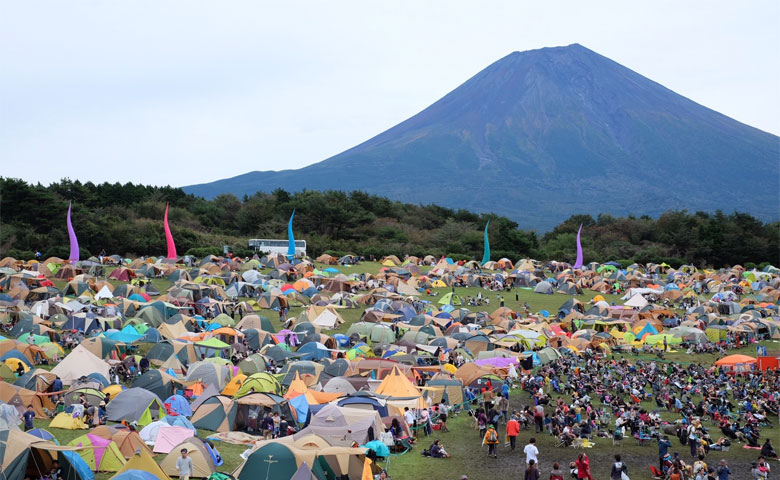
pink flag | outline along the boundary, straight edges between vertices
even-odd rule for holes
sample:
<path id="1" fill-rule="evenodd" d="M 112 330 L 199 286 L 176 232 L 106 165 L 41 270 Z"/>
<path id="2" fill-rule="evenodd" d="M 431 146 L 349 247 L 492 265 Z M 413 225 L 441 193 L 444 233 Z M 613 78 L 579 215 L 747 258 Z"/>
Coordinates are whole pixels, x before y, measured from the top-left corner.
<path id="1" fill-rule="evenodd" d="M 167 245 L 167 259 L 176 259 L 177 257 L 176 249 L 174 241 L 169 227 L 168 220 L 168 204 L 166 204 L 166 208 L 164 218 L 164 227 Z"/>

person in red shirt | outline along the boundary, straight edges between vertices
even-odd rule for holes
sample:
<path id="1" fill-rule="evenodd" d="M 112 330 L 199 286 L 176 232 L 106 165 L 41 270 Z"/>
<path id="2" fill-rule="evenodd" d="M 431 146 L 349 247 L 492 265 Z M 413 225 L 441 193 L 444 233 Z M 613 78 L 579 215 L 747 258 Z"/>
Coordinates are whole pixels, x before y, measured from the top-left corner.
<path id="1" fill-rule="evenodd" d="M 585 453 L 580 453 L 575 463 L 577 467 L 577 476 L 578 480 L 588 479 L 589 480 L 593 480 L 593 478 L 590 470 L 589 459 Z"/>
<path id="2" fill-rule="evenodd" d="M 520 425 L 515 412 L 507 423 L 506 428 L 506 434 L 509 440 L 511 450 L 515 450 L 516 444 L 516 440 L 520 430 Z"/>

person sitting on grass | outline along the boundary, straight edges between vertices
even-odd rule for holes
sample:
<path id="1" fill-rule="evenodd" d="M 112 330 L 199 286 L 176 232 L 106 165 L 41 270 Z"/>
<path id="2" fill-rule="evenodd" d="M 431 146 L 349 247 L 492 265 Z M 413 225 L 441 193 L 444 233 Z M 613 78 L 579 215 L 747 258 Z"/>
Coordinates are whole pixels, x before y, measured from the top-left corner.
<path id="1" fill-rule="evenodd" d="M 439 439 L 435 439 L 430 449 L 431 457 L 436 458 L 449 458 L 450 454 L 445 450 Z"/>

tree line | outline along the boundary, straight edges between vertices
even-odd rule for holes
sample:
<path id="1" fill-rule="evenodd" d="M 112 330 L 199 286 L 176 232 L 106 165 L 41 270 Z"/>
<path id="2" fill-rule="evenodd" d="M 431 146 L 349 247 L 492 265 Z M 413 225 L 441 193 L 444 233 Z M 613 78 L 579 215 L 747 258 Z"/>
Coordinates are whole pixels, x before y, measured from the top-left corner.
<path id="1" fill-rule="evenodd" d="M 658 218 L 575 215 L 543 235 L 519 228 L 517 223 L 503 216 L 430 205 L 413 205 L 362 192 L 321 191 L 288 192 L 282 189 L 241 198 L 226 193 L 210 200 L 184 193 L 180 188 L 111 183 L 94 184 L 65 179 L 47 186 L 0 176 L 0 255 L 26 259 L 39 250 L 44 256 L 67 257 L 69 249 L 65 221 L 68 202 L 73 201 L 72 220 L 84 258 L 100 252 L 124 255 L 162 255 L 166 251 L 162 220 L 166 203 L 170 204 L 169 223 L 180 254 L 221 254 L 223 245 L 230 245 L 235 254 L 248 255 L 248 238 L 286 238 L 288 217 L 295 210 L 294 230 L 297 238 L 306 239 L 309 255 L 316 256 L 322 253 L 367 255 L 448 255 L 457 259 L 482 259 L 484 225 L 490 219 L 489 236 L 493 259 L 526 257 L 573 262 L 576 255 L 575 239 L 578 226 L 583 225 L 582 244 L 586 261 L 631 263 L 662 262 L 673 264 L 691 263 L 698 266 L 720 266 L 751 263 L 780 263 L 780 222 L 766 223 L 745 213 L 668 211 Z"/>

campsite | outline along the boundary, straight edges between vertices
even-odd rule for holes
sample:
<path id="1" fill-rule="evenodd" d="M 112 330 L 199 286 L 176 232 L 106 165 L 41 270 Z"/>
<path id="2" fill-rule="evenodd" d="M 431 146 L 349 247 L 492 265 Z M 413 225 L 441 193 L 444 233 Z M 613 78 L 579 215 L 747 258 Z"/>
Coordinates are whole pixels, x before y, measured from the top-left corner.
<path id="1" fill-rule="evenodd" d="M 2 479 L 40 478 L 56 458 L 67 479 L 140 478 L 133 472 L 140 469 L 159 479 L 176 478 L 179 451 L 186 447 L 194 466 L 193 478 L 219 478 L 219 472 L 241 478 L 373 478 L 385 469 L 391 478 L 487 478 L 492 474 L 519 475 L 526 468 L 522 449 L 532 435 L 538 440 L 540 472 L 547 476 L 554 462 L 566 467 L 583 451 L 590 457 L 594 478 L 607 478 L 614 453 L 620 450 L 633 478 L 653 478 L 650 465 L 660 468 L 657 443 L 665 432 L 689 466 L 695 461 L 673 433 L 684 418 L 714 445 L 723 437 L 722 407 L 740 424 L 728 448 L 706 445 L 708 463 L 727 459 L 733 478 L 747 478 L 759 452 L 743 445 L 778 438 L 777 428 L 780 272 L 771 265 L 756 271 L 737 266 L 712 270 L 662 264 L 572 264 L 521 259 L 490 260 L 487 234 L 484 261 L 457 261 L 444 257 L 387 257 L 371 261 L 356 256 L 304 258 L 275 254 L 246 257 L 94 257 L 86 259 L 1 260 L 0 316 L 4 330 L 0 339 Z M 477 424 L 478 415 L 494 411 L 502 392 L 508 392 L 507 412 L 522 420 L 537 402 L 551 420 L 536 434 L 533 422 L 517 436 L 518 452 L 505 445 L 507 418 L 494 419 L 501 439 L 496 459 L 487 456 Z M 553 425 L 562 405 L 582 413 L 589 430 L 570 440 Z M 422 456 L 438 437 L 450 458 Z M 33 405 L 34 429 L 26 432 L 20 416 Z M 623 414 L 629 423 L 616 438 L 617 421 Z M 447 410 L 447 431 L 441 431 L 440 412 Z"/>

